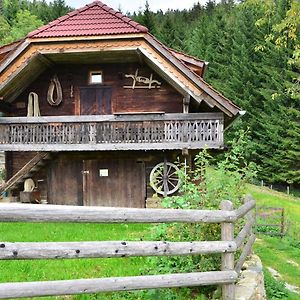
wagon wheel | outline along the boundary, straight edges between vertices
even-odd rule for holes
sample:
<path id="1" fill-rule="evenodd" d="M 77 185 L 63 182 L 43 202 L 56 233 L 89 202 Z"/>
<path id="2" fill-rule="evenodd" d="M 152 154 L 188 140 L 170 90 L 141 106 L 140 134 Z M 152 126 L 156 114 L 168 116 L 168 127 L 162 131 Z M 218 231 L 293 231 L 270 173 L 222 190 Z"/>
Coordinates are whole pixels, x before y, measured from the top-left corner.
<path id="1" fill-rule="evenodd" d="M 151 186 L 157 193 L 165 196 L 170 195 L 174 193 L 179 189 L 180 185 L 180 179 L 178 175 L 179 168 L 175 165 L 171 163 L 167 162 L 164 162 L 157 164 L 152 170 L 150 174 L 150 184 Z"/>

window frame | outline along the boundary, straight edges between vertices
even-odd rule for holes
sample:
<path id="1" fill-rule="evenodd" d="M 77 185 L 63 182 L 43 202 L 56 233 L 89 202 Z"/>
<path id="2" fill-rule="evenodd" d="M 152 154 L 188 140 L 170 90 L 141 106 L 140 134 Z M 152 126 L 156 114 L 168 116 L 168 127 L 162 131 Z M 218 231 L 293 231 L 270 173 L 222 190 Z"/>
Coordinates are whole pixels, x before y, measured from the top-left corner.
<path id="1" fill-rule="evenodd" d="M 89 71 L 88 82 L 89 85 L 102 85 L 103 83 L 103 71 L 101 70 L 91 70 L 93 71 Z M 92 79 L 93 75 L 97 76 L 98 74 L 98 77 L 101 73 L 101 82 L 93 82 Z"/>

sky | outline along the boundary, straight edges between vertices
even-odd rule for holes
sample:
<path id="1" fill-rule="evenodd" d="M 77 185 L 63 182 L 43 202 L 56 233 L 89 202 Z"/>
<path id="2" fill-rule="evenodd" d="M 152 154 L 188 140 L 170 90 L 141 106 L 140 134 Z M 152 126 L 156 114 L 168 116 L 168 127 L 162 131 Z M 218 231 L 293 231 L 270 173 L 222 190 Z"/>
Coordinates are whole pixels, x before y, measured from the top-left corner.
<path id="1" fill-rule="evenodd" d="M 192 7 L 194 3 L 199 2 L 202 4 L 206 4 L 206 0 L 152 0 L 148 0 L 148 2 L 152 11 L 162 10 L 165 11 L 169 8 L 172 9 L 188 9 Z M 146 0 L 102 0 L 102 2 L 113 8 L 118 10 L 120 7 L 123 13 L 137 11 L 141 8 L 144 8 Z M 77 8 L 84 6 L 86 4 L 93 2 L 93 0 L 66 0 L 66 2 L 69 6 Z"/>

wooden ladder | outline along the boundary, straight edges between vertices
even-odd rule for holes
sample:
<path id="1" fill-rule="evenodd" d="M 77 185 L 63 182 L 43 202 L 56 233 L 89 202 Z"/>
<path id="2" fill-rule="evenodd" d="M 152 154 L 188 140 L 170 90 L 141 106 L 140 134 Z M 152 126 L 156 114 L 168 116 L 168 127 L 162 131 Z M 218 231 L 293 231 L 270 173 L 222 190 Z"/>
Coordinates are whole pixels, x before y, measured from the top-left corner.
<path id="1" fill-rule="evenodd" d="M 45 165 L 45 161 L 50 160 L 52 155 L 48 152 L 39 152 L 38 154 L 34 156 L 31 160 L 6 182 L 2 185 L 0 187 L 0 195 L 4 192 L 22 183 L 25 179 L 30 177 L 36 172 L 43 166 Z"/>

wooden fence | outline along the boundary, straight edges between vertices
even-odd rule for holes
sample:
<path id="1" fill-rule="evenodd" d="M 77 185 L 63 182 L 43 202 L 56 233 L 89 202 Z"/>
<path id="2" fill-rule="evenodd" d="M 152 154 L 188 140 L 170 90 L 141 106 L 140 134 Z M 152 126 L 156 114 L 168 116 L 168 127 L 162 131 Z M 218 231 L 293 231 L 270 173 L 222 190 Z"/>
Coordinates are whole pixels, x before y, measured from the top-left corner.
<path id="1" fill-rule="evenodd" d="M 39 243 L 25 242 L 12 243 L 8 242 L 0 242 L 0 260 L 37 259 L 59 259 L 146 256 L 197 255 L 201 254 L 220 253 L 222 257 L 221 271 L 202 272 L 158 275 L 121 277 L 92 279 L 28 282 L 0 283 L 0 299 L 45 296 L 52 296 L 93 293 L 115 291 L 124 291 L 159 288 L 188 287 L 208 285 L 222 285 L 223 299 L 230 300 L 234 299 L 235 285 L 238 275 L 247 256 L 250 252 L 255 239 L 252 229 L 255 222 L 255 201 L 248 195 L 243 205 L 234 211 L 231 201 L 222 201 L 220 206 L 221 210 L 191 210 L 115 208 L 20 204 L 0 204 L 0 222 L 69 222 L 82 223 L 86 222 L 93 223 L 169 223 L 173 222 L 192 223 L 221 223 L 221 241 L 209 241 L 173 242 L 151 241 L 132 242 L 128 241 L 74 242 L 43 242 Z M 234 224 L 245 216 L 246 221 L 241 231 L 234 238 Z M 241 255 L 235 260 L 234 253 L 242 248 Z"/>
<path id="2" fill-rule="evenodd" d="M 279 236 L 283 237 L 285 234 L 285 227 L 284 208 L 277 207 L 273 207 L 259 206 L 261 207 L 257 207 L 256 216 L 256 232 L 259 233 L 267 235 L 275 236 Z"/>

